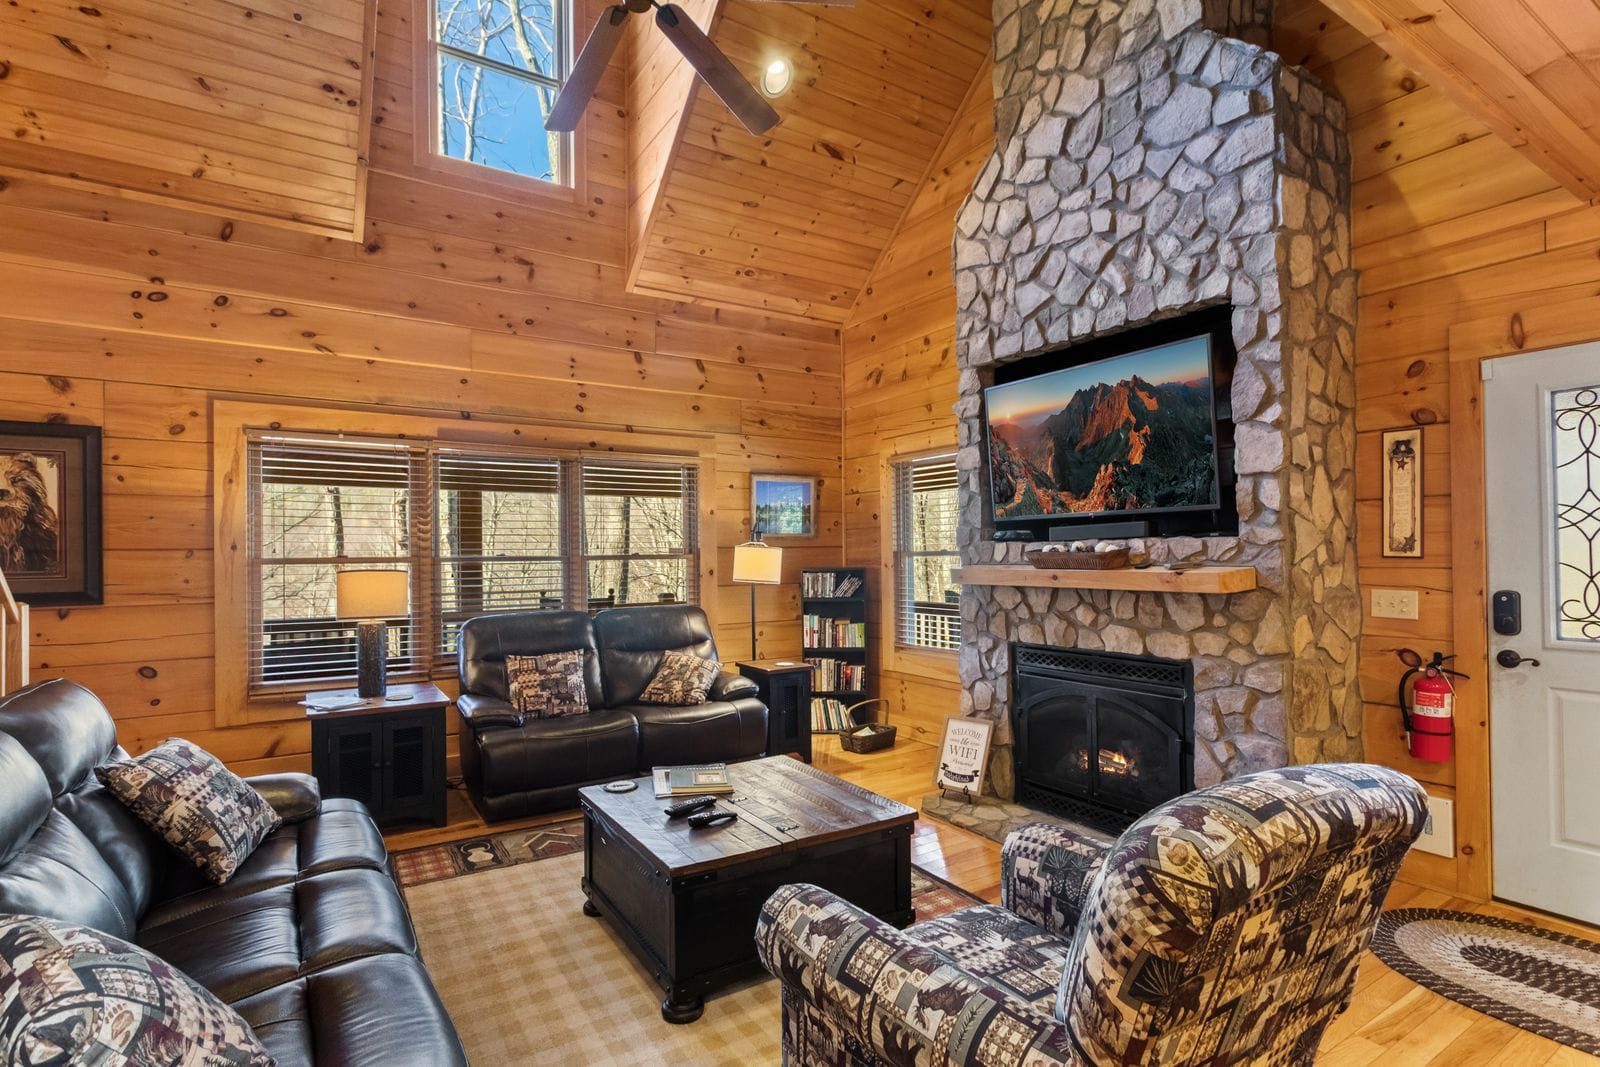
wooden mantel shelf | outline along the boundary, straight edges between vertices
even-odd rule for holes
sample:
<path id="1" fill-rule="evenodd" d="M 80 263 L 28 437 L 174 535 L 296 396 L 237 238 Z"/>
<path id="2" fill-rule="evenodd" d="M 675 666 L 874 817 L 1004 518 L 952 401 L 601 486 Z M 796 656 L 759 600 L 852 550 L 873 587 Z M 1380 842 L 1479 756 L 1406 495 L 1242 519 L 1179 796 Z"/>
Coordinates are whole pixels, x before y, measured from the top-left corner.
<path id="1" fill-rule="evenodd" d="M 1164 567 L 1128 568 L 1105 570 L 1043 569 L 1024 564 L 976 565 L 958 568 L 955 572 L 956 580 L 963 585 L 1125 590 L 1206 594 L 1243 592 L 1257 587 L 1257 569 L 1249 566 L 1205 566 L 1176 571 Z"/>

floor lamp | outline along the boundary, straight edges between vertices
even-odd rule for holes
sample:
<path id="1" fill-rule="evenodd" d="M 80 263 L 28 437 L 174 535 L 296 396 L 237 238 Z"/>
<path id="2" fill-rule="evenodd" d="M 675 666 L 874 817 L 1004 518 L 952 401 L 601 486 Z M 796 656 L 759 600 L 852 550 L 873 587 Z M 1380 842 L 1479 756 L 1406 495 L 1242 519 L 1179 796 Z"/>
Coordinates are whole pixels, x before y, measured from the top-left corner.
<path id="1" fill-rule="evenodd" d="M 750 585 L 751 657 L 757 658 L 756 584 L 777 585 L 781 580 L 782 549 L 764 544 L 761 540 L 760 531 L 758 527 L 752 530 L 752 540 L 734 548 L 732 581 Z"/>

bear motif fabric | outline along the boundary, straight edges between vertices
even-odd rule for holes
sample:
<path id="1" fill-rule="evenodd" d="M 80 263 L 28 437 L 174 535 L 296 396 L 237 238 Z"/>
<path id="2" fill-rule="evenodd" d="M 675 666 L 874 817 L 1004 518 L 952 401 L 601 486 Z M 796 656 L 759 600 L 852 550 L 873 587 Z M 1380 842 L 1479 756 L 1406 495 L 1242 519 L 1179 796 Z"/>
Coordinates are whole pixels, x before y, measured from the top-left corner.
<path id="1" fill-rule="evenodd" d="M 241 1016 L 177 969 L 138 947 L 90 929 L 28 915 L 0 915 L 0 1057 L 10 1064 L 81 1064 L 101 1067 L 274 1067 L 275 1062 Z"/>
<path id="2" fill-rule="evenodd" d="M 138 757 L 97 767 L 96 776 L 125 807 L 193 863 L 215 884 L 224 884 L 282 820 L 261 794 L 222 764 L 215 756 L 180 738 L 170 739 Z"/>
<path id="3" fill-rule="evenodd" d="M 525 717 L 542 718 L 556 718 L 584 714 L 590 712 L 584 678 L 584 654 L 580 651 L 567 651 L 533 656 L 508 656 L 506 662 L 510 702 L 517 713 Z"/>
<path id="4" fill-rule="evenodd" d="M 721 665 L 717 660 L 704 658 L 688 653 L 670 650 L 664 653 L 659 667 L 639 698 L 641 703 L 681 706 L 690 706 L 705 703 L 711 686 L 721 669 Z"/>

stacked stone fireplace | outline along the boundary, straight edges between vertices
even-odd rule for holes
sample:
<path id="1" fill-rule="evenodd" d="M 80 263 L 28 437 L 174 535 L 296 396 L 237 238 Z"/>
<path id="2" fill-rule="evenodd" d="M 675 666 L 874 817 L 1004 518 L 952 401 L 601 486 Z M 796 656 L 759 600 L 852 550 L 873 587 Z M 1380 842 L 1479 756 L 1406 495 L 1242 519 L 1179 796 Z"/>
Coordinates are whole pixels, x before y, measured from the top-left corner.
<path id="1" fill-rule="evenodd" d="M 1192 664 L 1194 699 L 1193 781 L 1197 786 L 1268 766 L 1359 757 L 1361 709 L 1356 680 L 1356 648 L 1361 616 L 1355 576 L 1353 370 L 1356 276 L 1350 264 L 1349 161 L 1343 104 L 1266 47 L 1270 0 L 995 0 L 996 147 L 958 218 L 954 250 L 958 298 L 961 554 L 963 564 L 1022 563 L 1029 544 L 994 542 L 987 514 L 980 396 L 997 366 L 1201 308 L 1228 304 L 1238 354 L 1231 395 L 1236 434 L 1238 535 L 1134 541 L 1156 564 L 1178 561 L 1254 566 L 1258 588 L 1228 595 L 968 585 L 961 597 L 966 639 L 960 654 L 963 712 L 996 721 L 989 778 L 1002 798 L 1013 798 L 1013 644 L 1157 656 Z"/>

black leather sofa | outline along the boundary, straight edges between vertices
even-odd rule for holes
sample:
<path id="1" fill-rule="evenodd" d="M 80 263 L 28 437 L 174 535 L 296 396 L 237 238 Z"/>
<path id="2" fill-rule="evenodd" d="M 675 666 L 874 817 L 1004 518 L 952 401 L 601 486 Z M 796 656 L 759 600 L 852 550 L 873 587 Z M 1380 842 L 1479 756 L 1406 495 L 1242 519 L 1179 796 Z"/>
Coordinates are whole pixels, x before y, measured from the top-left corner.
<path id="1" fill-rule="evenodd" d="M 0 698 L 0 913 L 34 914 L 87 926 L 146 947 L 231 1005 L 248 1021 L 279 1066 L 448 1067 L 467 1064 L 457 1034 L 420 960 L 410 918 L 391 872 L 381 834 L 359 801 L 320 798 L 314 778 L 287 773 L 248 779 L 285 819 L 226 884 L 215 887 L 189 862 L 143 825 L 95 779 L 94 766 L 126 755 L 117 743 L 112 718 L 92 692 L 68 682 L 52 679 Z"/>
<path id="2" fill-rule="evenodd" d="M 766 754 L 768 712 L 751 680 L 726 673 L 720 674 L 705 703 L 687 708 L 637 703 L 667 649 L 717 658 L 710 627 L 704 612 L 690 605 L 650 605 L 606 610 L 595 614 L 561 611 L 480 616 L 463 623 L 458 644 L 461 765 L 469 793 L 485 820 L 500 820 L 577 806 L 577 791 L 582 786 L 645 773 L 653 766 L 748 759 Z M 591 710 L 588 714 L 550 719 L 523 718 L 510 706 L 505 661 L 508 656 L 527 656 L 577 650 L 584 652 L 586 689 Z"/>

